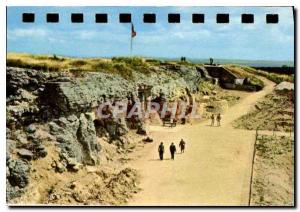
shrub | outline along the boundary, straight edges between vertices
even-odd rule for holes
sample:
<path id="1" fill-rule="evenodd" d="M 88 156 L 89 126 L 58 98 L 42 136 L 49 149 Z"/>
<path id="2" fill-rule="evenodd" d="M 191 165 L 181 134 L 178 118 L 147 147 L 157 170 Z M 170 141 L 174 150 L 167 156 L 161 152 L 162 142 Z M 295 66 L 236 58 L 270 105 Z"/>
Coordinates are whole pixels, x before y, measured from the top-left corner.
<path id="1" fill-rule="evenodd" d="M 135 57 L 113 57 L 112 60 L 114 62 L 122 62 L 128 65 L 133 66 L 143 66 L 145 64 L 141 58 Z"/>
<path id="2" fill-rule="evenodd" d="M 97 71 L 101 71 L 105 70 L 109 71 L 113 71 L 113 66 L 111 62 L 107 62 L 99 61 L 97 62 L 96 62 L 91 65 L 92 69 L 95 69 Z"/>
<path id="3" fill-rule="evenodd" d="M 147 64 L 148 63 L 151 63 L 153 65 L 161 65 L 162 61 L 155 59 L 146 59 Z"/>
<path id="4" fill-rule="evenodd" d="M 6 60 L 6 64 L 7 66 L 18 67 L 24 67 L 24 62 L 23 64 L 22 60 L 18 59 L 8 59 Z"/>
<path id="5" fill-rule="evenodd" d="M 78 67 L 78 66 L 82 66 L 87 64 L 87 62 L 83 60 L 73 60 L 75 61 L 71 61 L 70 64 L 70 65 Z"/>
<path id="6" fill-rule="evenodd" d="M 120 75 L 126 79 L 132 79 L 133 75 L 132 70 L 131 68 L 127 67 L 125 63 L 117 62 L 119 63 L 114 64 L 114 68 Z"/>

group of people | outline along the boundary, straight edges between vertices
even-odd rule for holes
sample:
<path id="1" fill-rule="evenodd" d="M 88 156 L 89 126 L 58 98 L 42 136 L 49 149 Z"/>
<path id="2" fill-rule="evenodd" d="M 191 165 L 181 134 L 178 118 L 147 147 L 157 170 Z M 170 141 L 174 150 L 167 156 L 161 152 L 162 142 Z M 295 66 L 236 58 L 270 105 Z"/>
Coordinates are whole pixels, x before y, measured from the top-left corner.
<path id="1" fill-rule="evenodd" d="M 221 115 L 219 112 L 219 115 L 218 113 L 215 119 L 215 115 L 216 114 L 212 114 L 211 117 L 211 126 L 214 126 L 215 120 L 216 118 L 217 123 L 217 126 L 221 126 Z"/>
<path id="2" fill-rule="evenodd" d="M 163 160 L 163 158 L 165 150 L 163 142 L 161 142 L 158 148 L 159 156 L 160 160 Z M 176 147 L 174 143 L 172 142 L 169 148 L 171 156 L 171 159 L 174 160 L 176 151 Z M 180 142 L 179 141 L 179 146 L 182 154 L 183 152 L 184 154 L 185 146 L 185 142 L 182 138 Z"/>

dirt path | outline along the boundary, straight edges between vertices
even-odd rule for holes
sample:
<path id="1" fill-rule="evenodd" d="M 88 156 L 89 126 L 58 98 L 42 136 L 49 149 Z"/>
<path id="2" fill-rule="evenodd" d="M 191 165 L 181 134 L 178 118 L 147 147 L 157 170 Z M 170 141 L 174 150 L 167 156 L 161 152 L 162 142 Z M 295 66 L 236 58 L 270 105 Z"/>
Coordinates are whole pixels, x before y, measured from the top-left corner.
<path id="1" fill-rule="evenodd" d="M 266 86 L 262 91 L 251 94 L 238 104 L 230 108 L 223 118 L 221 127 L 211 127 L 207 121 L 200 124 L 187 126 L 179 126 L 175 128 L 153 127 L 151 130 L 151 137 L 153 137 L 155 142 L 147 145 L 140 153 L 141 157 L 129 164 L 140 171 L 142 177 L 141 184 L 142 191 L 136 195 L 128 205 L 182 205 L 186 206 L 191 205 L 248 205 L 250 176 L 255 132 L 245 130 L 233 129 L 230 124 L 235 119 L 247 113 L 251 106 L 255 104 L 259 99 L 272 91 L 274 87 L 274 83 L 264 79 Z M 183 154 L 175 154 L 175 161 L 170 160 L 170 155 L 168 149 L 171 142 L 175 142 L 178 149 L 178 143 L 181 138 L 187 141 L 186 152 Z M 157 149 L 158 145 L 162 141 L 164 142 L 166 151 L 164 161 L 159 161 Z"/>

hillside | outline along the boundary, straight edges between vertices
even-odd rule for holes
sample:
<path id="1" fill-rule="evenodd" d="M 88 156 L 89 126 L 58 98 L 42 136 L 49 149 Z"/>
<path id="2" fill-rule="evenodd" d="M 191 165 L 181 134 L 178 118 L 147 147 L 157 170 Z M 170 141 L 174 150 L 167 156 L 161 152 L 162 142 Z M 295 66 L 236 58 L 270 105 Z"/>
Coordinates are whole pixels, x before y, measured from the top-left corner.
<path id="1" fill-rule="evenodd" d="M 78 58 L 58 57 L 54 55 L 35 55 L 10 53 L 7 57 L 6 79 L 7 83 L 6 109 L 7 169 L 7 203 L 26 204 L 38 203 L 45 204 L 75 204 L 114 205 L 125 204 L 139 189 L 140 176 L 137 170 L 128 166 L 128 161 L 132 160 L 131 154 L 141 149 L 150 141 L 149 126 L 160 126 L 164 123 L 171 123 L 171 119 L 180 127 L 188 126 L 202 121 L 217 113 L 225 114 L 228 107 L 237 103 L 252 92 L 236 90 L 224 90 L 208 73 L 204 65 L 187 62 L 169 62 L 140 58 Z M 239 71 L 239 76 L 251 78 L 247 83 L 260 82 L 254 75 L 230 65 L 229 69 L 235 72 Z M 164 108 L 175 108 L 176 112 L 173 119 L 171 111 L 166 112 Z M 195 114 L 200 116 L 200 119 L 194 119 Z M 242 84 L 238 89 L 244 89 Z"/>

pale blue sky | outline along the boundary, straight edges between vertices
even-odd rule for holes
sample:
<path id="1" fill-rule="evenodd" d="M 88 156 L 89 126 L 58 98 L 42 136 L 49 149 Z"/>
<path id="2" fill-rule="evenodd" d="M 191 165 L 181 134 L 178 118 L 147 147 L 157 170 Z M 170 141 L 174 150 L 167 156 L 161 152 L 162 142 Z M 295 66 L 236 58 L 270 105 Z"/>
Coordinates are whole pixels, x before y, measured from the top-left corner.
<path id="1" fill-rule="evenodd" d="M 294 28 L 292 7 L 7 7 L 7 48 L 9 52 L 22 52 L 85 57 L 99 57 L 128 56 L 130 44 L 130 24 L 123 24 L 118 22 L 118 13 L 131 13 L 137 35 L 133 42 L 133 54 L 140 56 L 176 58 L 184 55 L 188 58 L 203 59 L 211 57 L 223 59 L 270 60 L 288 60 L 293 61 L 294 53 Z M 230 24 L 216 24 L 216 13 L 230 13 Z M 255 19 L 255 24 L 241 24 L 241 13 L 254 13 Z M 98 24 L 94 22 L 94 13 L 108 13 L 108 24 Z M 181 13 L 181 24 L 168 24 L 167 19 L 168 13 Z M 70 22 L 70 14 L 77 12 L 84 13 L 84 23 L 76 24 Z M 22 12 L 32 12 L 36 14 L 35 23 L 22 23 Z M 269 13 L 279 13 L 279 24 L 266 24 L 265 15 Z M 192 24 L 192 13 L 205 13 L 205 24 Z M 46 23 L 46 13 L 60 13 L 60 23 Z M 143 23 L 143 13 L 156 13 L 156 24 Z"/>

